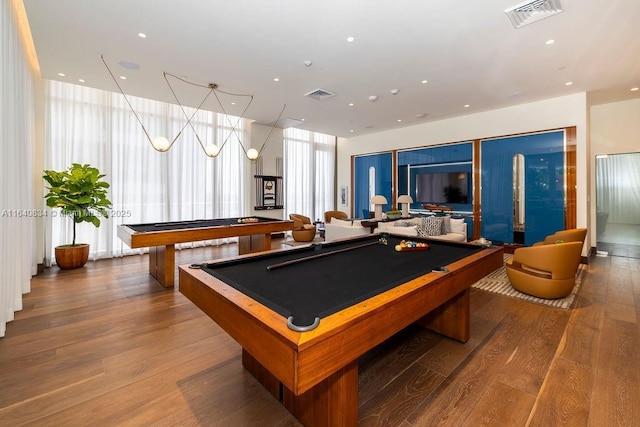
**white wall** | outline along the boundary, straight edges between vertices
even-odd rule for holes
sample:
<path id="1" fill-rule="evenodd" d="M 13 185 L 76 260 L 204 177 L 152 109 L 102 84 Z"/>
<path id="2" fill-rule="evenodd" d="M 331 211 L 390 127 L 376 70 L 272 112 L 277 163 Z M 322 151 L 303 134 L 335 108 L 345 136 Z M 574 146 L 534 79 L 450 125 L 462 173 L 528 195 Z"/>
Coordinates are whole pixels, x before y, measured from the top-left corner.
<path id="1" fill-rule="evenodd" d="M 612 154 L 640 152 L 640 98 L 631 100 L 592 106 L 591 109 L 591 150 L 593 159 L 590 159 L 595 163 L 595 156 L 599 154 Z"/>
<path id="2" fill-rule="evenodd" d="M 577 227 L 585 227 L 589 223 L 588 180 L 589 175 L 588 148 L 587 97 L 585 92 L 566 96 L 443 120 L 351 138 L 340 138 L 338 142 L 338 188 L 343 185 L 351 185 L 351 159 L 353 155 L 463 141 L 576 126 L 577 164 L 576 178 L 577 182 Z M 585 247 L 585 254 L 590 246 L 589 242 Z"/>

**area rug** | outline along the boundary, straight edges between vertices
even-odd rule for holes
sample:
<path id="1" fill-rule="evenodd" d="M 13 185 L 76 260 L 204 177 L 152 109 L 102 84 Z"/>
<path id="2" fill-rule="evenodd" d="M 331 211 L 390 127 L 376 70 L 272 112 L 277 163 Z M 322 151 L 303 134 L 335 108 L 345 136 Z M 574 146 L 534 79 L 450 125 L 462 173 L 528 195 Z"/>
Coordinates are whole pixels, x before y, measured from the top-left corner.
<path id="1" fill-rule="evenodd" d="M 490 292 L 508 296 L 524 300 L 530 302 L 558 308 L 565 309 L 571 309 L 575 301 L 577 293 L 580 287 L 586 269 L 586 265 L 580 264 L 576 277 L 576 283 L 571 294 L 564 298 L 551 300 L 539 298 L 519 292 L 512 287 L 506 273 L 505 266 L 501 267 L 472 285 L 473 288 L 481 289 Z M 505 262 L 513 255 L 505 254 L 504 257 Z"/>

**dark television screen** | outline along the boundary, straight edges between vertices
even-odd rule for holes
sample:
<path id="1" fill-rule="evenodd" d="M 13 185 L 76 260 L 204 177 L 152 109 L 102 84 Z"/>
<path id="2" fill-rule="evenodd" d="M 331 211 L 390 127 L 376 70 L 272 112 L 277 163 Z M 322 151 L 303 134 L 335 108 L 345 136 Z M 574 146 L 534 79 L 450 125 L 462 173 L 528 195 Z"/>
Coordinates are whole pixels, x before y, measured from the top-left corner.
<path id="1" fill-rule="evenodd" d="M 454 203 L 467 204 L 469 199 L 469 172 L 463 171 L 459 172 L 433 173 L 416 174 L 416 190 L 417 202 L 422 203 Z"/>

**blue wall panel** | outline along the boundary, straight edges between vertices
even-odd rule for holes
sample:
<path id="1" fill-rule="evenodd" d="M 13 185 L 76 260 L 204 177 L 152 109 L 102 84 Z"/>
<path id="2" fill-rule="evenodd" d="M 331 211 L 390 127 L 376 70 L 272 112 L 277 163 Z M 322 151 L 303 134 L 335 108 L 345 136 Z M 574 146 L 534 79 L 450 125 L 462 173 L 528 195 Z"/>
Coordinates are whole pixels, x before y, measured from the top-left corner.
<path id="1" fill-rule="evenodd" d="M 402 151 L 398 153 L 398 166 L 428 164 L 447 163 L 465 161 L 471 161 L 473 154 L 473 147 L 471 142 L 466 143 L 453 144 Z"/>

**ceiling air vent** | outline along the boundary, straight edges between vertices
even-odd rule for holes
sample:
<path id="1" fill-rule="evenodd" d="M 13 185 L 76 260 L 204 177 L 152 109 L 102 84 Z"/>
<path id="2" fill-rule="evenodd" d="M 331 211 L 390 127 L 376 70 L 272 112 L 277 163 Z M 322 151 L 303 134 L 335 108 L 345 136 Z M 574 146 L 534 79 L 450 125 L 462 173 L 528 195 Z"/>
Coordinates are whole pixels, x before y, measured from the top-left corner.
<path id="1" fill-rule="evenodd" d="M 519 28 L 537 21 L 546 18 L 564 11 L 560 0 L 536 0 L 525 2 L 512 7 L 504 11 L 512 24 L 515 28 Z"/>
<path id="2" fill-rule="evenodd" d="M 304 96 L 305 96 L 318 100 L 324 100 L 329 98 L 335 96 L 335 94 L 325 90 L 319 88 L 305 94 Z"/>

